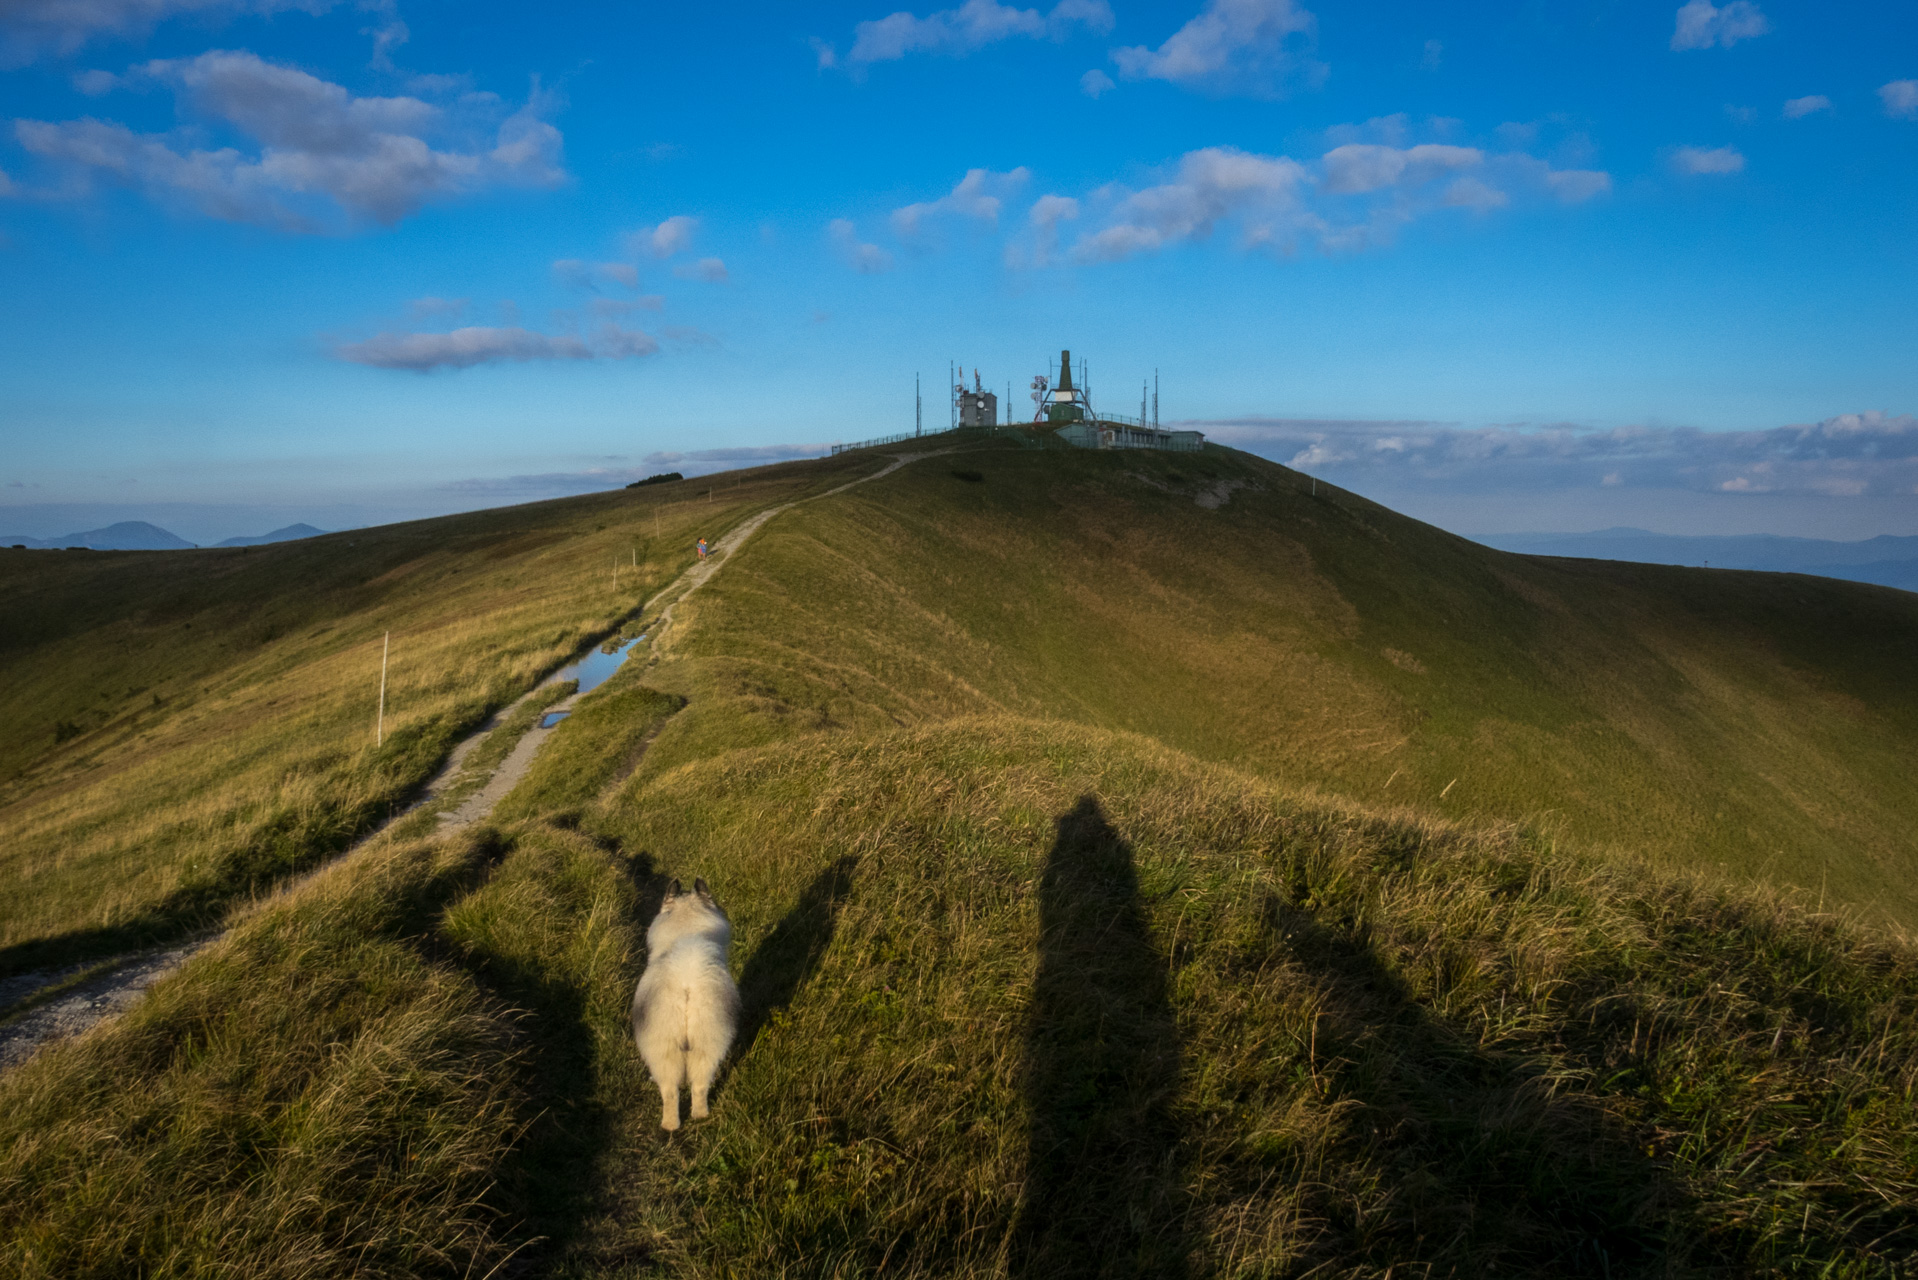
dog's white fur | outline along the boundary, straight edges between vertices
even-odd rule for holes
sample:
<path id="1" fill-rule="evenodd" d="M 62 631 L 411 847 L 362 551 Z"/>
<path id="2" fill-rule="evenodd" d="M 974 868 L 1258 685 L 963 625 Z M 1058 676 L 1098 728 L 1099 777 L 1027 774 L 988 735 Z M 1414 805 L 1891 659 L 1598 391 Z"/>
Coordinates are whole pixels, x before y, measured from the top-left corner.
<path id="1" fill-rule="evenodd" d="M 662 1125 L 668 1132 L 679 1128 L 679 1097 L 682 1083 L 690 1088 L 692 1119 L 708 1117 L 708 1092 L 736 1034 L 740 1000 L 728 963 L 731 935 L 730 919 L 714 900 L 704 879 L 699 879 L 690 895 L 675 880 L 648 932 L 648 963 L 636 989 L 631 1013 L 637 1047 L 662 1096 Z"/>

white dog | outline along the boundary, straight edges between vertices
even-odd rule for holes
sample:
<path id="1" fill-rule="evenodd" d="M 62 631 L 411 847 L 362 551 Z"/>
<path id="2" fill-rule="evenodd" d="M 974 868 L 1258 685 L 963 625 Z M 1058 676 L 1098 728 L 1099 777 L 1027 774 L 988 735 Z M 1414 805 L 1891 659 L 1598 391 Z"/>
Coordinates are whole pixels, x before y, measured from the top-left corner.
<path id="1" fill-rule="evenodd" d="M 727 962 L 732 937 L 729 919 L 713 898 L 705 880 L 697 879 L 691 895 L 675 879 L 648 931 L 648 961 L 633 998 L 632 1019 L 637 1048 L 662 1095 L 662 1125 L 668 1132 L 679 1128 L 679 1095 L 682 1082 L 691 1089 L 691 1118 L 708 1117 L 708 1092 L 736 1034 L 740 999 Z"/>

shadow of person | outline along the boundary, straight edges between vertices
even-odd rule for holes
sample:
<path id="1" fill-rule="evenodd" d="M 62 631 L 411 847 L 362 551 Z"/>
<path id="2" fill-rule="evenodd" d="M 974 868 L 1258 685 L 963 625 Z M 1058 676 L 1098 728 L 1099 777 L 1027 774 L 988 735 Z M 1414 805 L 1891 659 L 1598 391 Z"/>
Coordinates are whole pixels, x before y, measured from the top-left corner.
<path id="1" fill-rule="evenodd" d="M 1345 1107 L 1348 1121 L 1335 1158 L 1397 1211 L 1370 1214 L 1362 1225 L 1335 1193 L 1312 1207 L 1326 1231 L 1308 1248 L 1304 1263 L 1365 1259 L 1380 1268 L 1417 1267 L 1428 1273 L 1612 1277 L 1670 1272 L 1662 1220 L 1681 1194 L 1640 1151 L 1629 1127 L 1586 1089 L 1559 1087 L 1550 1074 L 1548 1054 L 1486 1048 L 1468 1029 L 1435 1016 L 1367 938 L 1269 897 L 1264 910 L 1267 936 L 1315 979 L 1321 1000 L 1313 1032 L 1313 1077 L 1331 1105 Z M 1634 1027 L 1628 1014 L 1618 1026 L 1565 1027 L 1553 1032 L 1553 1053 L 1581 1063 L 1592 1076 L 1619 1072 L 1601 1040 Z"/>
<path id="2" fill-rule="evenodd" d="M 1057 835 L 1040 880 L 1040 951 L 1026 1037 L 1023 1080 L 1030 1120 L 1023 1201 L 1014 1235 L 1013 1273 L 1038 1276 L 1183 1276 L 1186 1271 L 1185 1219 L 1187 1203 L 1172 1104 L 1178 1084 L 1180 1049 L 1169 997 L 1167 964 L 1154 945 L 1140 899 L 1131 849 L 1111 826 L 1096 801 L 1088 795 L 1057 821 Z"/>
<path id="3" fill-rule="evenodd" d="M 745 1057 L 772 1016 L 787 1007 L 816 970 L 832 940 L 839 910 L 851 889 L 856 856 L 843 856 L 821 872 L 805 887 L 796 903 L 752 952 L 740 974 L 741 1024 L 724 1074 Z"/>

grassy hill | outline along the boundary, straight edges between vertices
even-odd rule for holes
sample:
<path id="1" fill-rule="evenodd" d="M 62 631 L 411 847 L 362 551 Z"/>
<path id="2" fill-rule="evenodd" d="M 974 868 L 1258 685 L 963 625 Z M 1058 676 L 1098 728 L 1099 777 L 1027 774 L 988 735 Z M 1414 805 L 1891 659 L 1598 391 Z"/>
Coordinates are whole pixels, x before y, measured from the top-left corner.
<path id="1" fill-rule="evenodd" d="M 0 1077 L 0 1258 L 19 1275 L 1238 1275 L 1903 1275 L 1918 1242 L 1918 956 L 1894 931 L 1918 918 L 1909 769 L 1918 700 L 1901 670 L 1918 632 L 1918 597 L 1818 579 L 1522 558 L 1480 548 L 1250 457 L 1042 453 L 1000 446 L 932 459 L 773 517 L 677 615 L 661 646 L 587 697 L 489 827 L 441 841 L 400 829 L 282 894 L 247 896 L 337 847 L 429 772 L 447 743 L 588 638 L 617 626 L 683 562 L 679 543 L 878 468 L 870 454 L 751 473 L 739 489 L 667 486 L 215 556 L 6 560 L 4 588 L 37 621 L 0 651 L 12 715 L 39 737 L 6 759 L 7 952 L 15 965 L 229 916 L 228 934 L 127 1016 Z M 704 874 L 734 917 L 746 1020 L 711 1121 L 665 1141 L 624 1018 L 662 882 Z M 398 757 L 341 742 L 364 731 L 368 645 L 389 625 L 427 647 Z M 250 805 L 332 813 L 276 846 L 225 812 Z M 658 504 L 664 531 L 616 597 L 609 560 L 647 530 Z M 213 848 L 230 861 L 188 911 L 175 895 Z M 167 673 L 160 706 L 97 697 Z M 176 597 L 203 635 L 151 622 Z M 104 921 L 89 919 L 88 874 L 110 887 Z M 285 625 L 242 644 L 230 633 L 256 616 Z M 204 816 L 138 829 L 148 810 Z"/>
<path id="2" fill-rule="evenodd" d="M 1918 631 L 1918 595 L 1807 577 L 1524 557 L 1494 552 L 1245 454 L 1060 454 L 1007 451 L 925 463 L 784 517 L 698 602 L 696 634 L 654 681 L 693 699 L 659 746 L 658 767 L 711 749 L 827 728 L 864 729 L 999 712 L 1126 730 L 1284 784 L 1471 821 L 1526 822 L 1587 848 L 1624 850 L 1681 869 L 1713 868 L 1799 887 L 1910 927 L 1918 925 L 1918 800 L 1908 763 L 1918 754 L 1918 685 L 1907 673 Z"/>
<path id="3" fill-rule="evenodd" d="M 821 471 L 806 464 L 703 484 L 666 485 L 247 548 L 158 553 L 0 551 L 0 716 L 11 730 L 0 742 L 0 976 L 142 944 L 214 922 L 232 901 L 337 851 L 383 817 L 436 770 L 453 742 L 558 664 L 633 616 L 647 596 L 691 561 L 693 540 L 719 533 L 747 513 L 817 488 Z M 375 746 L 382 642 L 392 632 L 384 744 Z"/>

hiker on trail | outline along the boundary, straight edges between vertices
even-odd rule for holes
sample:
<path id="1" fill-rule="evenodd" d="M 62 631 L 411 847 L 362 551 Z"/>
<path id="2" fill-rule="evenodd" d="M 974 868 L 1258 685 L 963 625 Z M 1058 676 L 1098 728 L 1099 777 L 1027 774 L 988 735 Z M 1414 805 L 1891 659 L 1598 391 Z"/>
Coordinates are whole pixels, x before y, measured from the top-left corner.
<path id="1" fill-rule="evenodd" d="M 706 539 L 702 537 L 696 542 L 696 551 L 698 559 L 703 560 L 707 558 L 709 551 L 708 543 Z"/>

